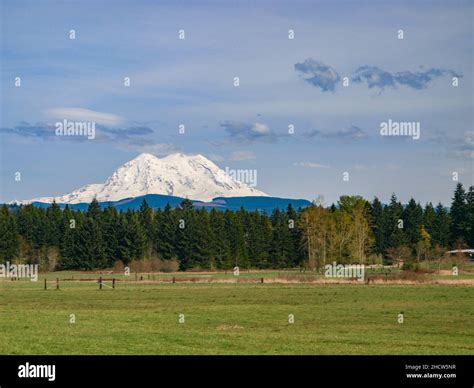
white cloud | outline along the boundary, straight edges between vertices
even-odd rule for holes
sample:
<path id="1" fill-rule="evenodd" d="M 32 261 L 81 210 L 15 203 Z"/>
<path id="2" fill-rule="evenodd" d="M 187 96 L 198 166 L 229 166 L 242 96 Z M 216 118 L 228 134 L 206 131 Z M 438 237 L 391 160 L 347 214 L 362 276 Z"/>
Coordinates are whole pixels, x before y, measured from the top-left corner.
<path id="1" fill-rule="evenodd" d="M 220 122 L 220 126 L 230 135 L 232 139 L 238 142 L 268 141 L 274 141 L 277 139 L 277 135 L 273 133 L 269 126 L 263 123 L 251 123 L 239 121 L 228 120 Z"/>
<path id="2" fill-rule="evenodd" d="M 94 122 L 99 124 L 112 126 L 121 124 L 125 122 L 125 119 L 120 116 L 114 114 L 102 112 L 95 111 L 87 109 L 81 108 L 55 107 L 57 108 L 51 108 L 46 111 L 47 116 L 54 119 L 58 119 L 62 120 L 64 119 L 76 121 L 85 121 Z"/>
<path id="3" fill-rule="evenodd" d="M 270 129 L 269 128 L 266 124 L 260 123 L 256 123 L 252 126 L 251 131 L 259 135 L 266 135 L 270 133 Z"/>

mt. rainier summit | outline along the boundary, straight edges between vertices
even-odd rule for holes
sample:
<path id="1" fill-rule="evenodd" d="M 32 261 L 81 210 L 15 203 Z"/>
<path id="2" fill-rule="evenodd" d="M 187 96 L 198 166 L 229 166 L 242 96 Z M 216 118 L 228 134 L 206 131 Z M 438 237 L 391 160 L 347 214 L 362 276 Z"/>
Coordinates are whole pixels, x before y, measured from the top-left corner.
<path id="1" fill-rule="evenodd" d="M 136 197 L 149 194 L 156 194 L 169 195 L 204 201 L 210 201 L 216 197 L 263 196 L 268 195 L 246 184 L 237 181 L 211 161 L 202 155 L 187 155 L 180 153 L 171 154 L 161 159 L 151 154 L 143 153 L 134 159 L 126 163 L 119 168 L 102 184 L 89 184 L 63 196 L 37 198 L 25 201 L 14 201 L 18 203 L 25 203 L 38 202 L 51 203 L 55 200 L 58 203 L 72 204 L 90 202 L 95 198 L 100 202 L 117 201 L 125 198 Z"/>

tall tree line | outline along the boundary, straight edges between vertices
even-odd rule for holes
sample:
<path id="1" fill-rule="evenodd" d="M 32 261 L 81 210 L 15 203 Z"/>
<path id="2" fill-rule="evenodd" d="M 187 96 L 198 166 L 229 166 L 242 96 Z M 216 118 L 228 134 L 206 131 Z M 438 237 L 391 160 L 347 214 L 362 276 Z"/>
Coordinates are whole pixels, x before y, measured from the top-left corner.
<path id="1" fill-rule="evenodd" d="M 223 269 L 232 268 L 237 265 L 243 268 L 278 268 L 300 266 L 304 259 L 300 244 L 301 236 L 294 226 L 300 213 L 290 206 L 284 211 L 276 210 L 270 215 L 256 211 L 249 212 L 242 209 L 236 212 L 199 209 L 194 208 L 191 201 L 185 200 L 174 210 L 168 204 L 164 209 L 152 210 L 145 200 L 138 211 L 130 210 L 119 212 L 112 205 L 103 209 L 95 199 L 85 211 L 74 210 L 66 206 L 63 211 L 55 202 L 46 209 L 30 205 L 15 207 L 2 206 L 0 210 L 0 263 L 18 259 L 31 263 L 45 263 L 54 256 L 55 261 L 52 266 L 56 269 L 73 269 L 90 270 L 100 268 L 109 268 L 119 261 L 126 265 L 135 260 L 158 258 L 165 260 L 177 259 L 181 270 L 196 268 L 208 269 L 212 268 Z"/>
<path id="2" fill-rule="evenodd" d="M 402 246 L 409 248 L 415 255 L 423 254 L 424 250 L 436 247 L 455 249 L 468 248 L 474 248 L 474 189 L 472 185 L 467 193 L 460 182 L 455 189 L 451 205 L 449 210 L 440 203 L 435 206 L 431 203 L 427 203 L 424 207 L 413 199 L 410 199 L 406 206 L 402 205 L 393 194 L 389 204 L 384 207 L 376 197 L 369 205 L 372 231 L 375 237 L 374 252 L 385 255 L 389 250 Z"/>
<path id="3" fill-rule="evenodd" d="M 118 260 L 126 265 L 133 261 L 155 258 L 178 261 L 181 271 L 193 268 L 210 269 L 227 269 L 237 265 L 243 268 L 285 268 L 306 266 L 317 267 L 330 262 L 366 262 L 370 256 L 376 255 L 386 260 L 392 260 L 398 256 L 409 255 L 423 261 L 448 249 L 474 247 L 474 189 L 471 185 L 467 193 L 461 184 L 457 184 L 449 210 L 441 204 L 434 205 L 429 203 L 423 206 L 412 198 L 404 207 L 394 194 L 385 206 L 377 197 L 370 202 L 358 196 L 342 196 L 337 203 L 328 208 L 314 205 L 304 209 L 295 209 L 290 206 L 286 210 L 275 209 L 271 214 L 255 211 L 223 211 L 194 208 L 191 201 L 185 199 L 178 208 L 151 209 L 145 200 L 138 211 L 129 210 L 120 212 L 112 206 L 102 209 L 95 199 L 84 212 L 66 207 L 62 210 L 54 203 L 46 209 L 33 206 L 1 206 L 0 211 L 0 263 L 16 260 L 32 263 L 46 263 L 50 269 L 82 269 L 87 270 L 112 267 Z"/>

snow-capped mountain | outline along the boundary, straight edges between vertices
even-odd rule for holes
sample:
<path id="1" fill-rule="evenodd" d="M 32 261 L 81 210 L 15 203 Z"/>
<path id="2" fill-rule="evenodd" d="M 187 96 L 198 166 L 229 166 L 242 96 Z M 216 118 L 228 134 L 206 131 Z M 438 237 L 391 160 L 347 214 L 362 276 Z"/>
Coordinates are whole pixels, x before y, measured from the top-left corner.
<path id="1" fill-rule="evenodd" d="M 170 195 L 204 201 L 210 201 L 216 197 L 261 196 L 267 196 L 267 194 L 245 184 L 237 181 L 211 161 L 202 155 L 187 155 L 180 153 L 173 154 L 160 158 L 150 154 L 144 153 L 118 168 L 103 184 L 89 184 L 63 196 L 37 198 L 25 201 L 14 201 L 18 203 L 26 203 L 37 202 L 52 203 L 55 199 L 56 203 L 66 203 L 73 204 L 85 202 L 91 202 L 95 197 L 99 202 L 116 201 L 126 198 L 136 197 L 149 194 L 157 194 Z"/>

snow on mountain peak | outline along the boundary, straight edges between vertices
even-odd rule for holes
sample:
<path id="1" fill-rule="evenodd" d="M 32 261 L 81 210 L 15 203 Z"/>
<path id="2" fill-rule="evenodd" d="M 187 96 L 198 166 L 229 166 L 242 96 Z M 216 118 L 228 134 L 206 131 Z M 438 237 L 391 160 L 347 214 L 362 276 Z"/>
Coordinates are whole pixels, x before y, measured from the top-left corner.
<path id="1" fill-rule="evenodd" d="M 143 153 L 119 167 L 103 184 L 90 184 L 63 196 L 38 198 L 26 201 L 19 201 L 20 203 L 41 202 L 73 203 L 90 202 L 95 198 L 99 201 L 113 201 L 150 194 L 157 194 L 170 195 L 188 198 L 195 200 L 210 201 L 216 197 L 259 196 L 266 196 L 266 194 L 244 183 L 235 180 L 213 162 L 201 154 L 189 155 L 181 153 L 174 153 L 162 158 L 148 153 Z"/>

